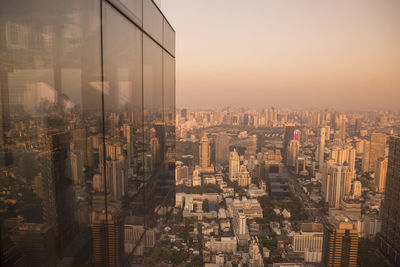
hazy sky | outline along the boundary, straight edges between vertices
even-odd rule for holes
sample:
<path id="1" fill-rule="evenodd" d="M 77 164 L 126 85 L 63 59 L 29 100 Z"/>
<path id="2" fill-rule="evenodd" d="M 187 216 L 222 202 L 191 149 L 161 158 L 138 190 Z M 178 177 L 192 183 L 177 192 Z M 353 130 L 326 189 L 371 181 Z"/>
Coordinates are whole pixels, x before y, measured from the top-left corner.
<path id="1" fill-rule="evenodd" d="M 237 105 L 258 107 L 273 105 L 291 107 L 382 108 L 400 108 L 400 1 L 395 0 L 238 0 L 163 0 L 160 6 L 176 31 L 177 97 L 177 106 Z"/>

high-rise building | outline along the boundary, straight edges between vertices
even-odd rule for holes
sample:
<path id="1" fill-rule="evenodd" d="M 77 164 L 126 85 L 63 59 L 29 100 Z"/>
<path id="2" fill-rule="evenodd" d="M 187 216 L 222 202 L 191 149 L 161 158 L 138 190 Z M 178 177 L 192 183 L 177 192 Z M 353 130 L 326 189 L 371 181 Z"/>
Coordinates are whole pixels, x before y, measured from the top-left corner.
<path id="1" fill-rule="evenodd" d="M 290 140 L 294 139 L 294 135 L 295 127 L 293 124 L 287 124 L 284 126 L 283 139 L 283 145 L 284 151 L 286 151 L 289 144 Z"/>
<path id="2" fill-rule="evenodd" d="M 369 172 L 369 168 L 370 154 L 370 141 L 366 140 L 363 140 L 362 147 L 362 171 L 365 172 Z"/>
<path id="3" fill-rule="evenodd" d="M 339 119 L 339 123 L 338 121 L 339 125 L 340 137 L 341 140 L 345 140 L 346 136 L 346 121 L 347 123 L 346 115 L 342 114 L 340 114 Z"/>
<path id="4" fill-rule="evenodd" d="M 248 148 L 247 146 L 246 153 L 248 155 L 255 155 L 257 150 L 257 135 L 252 135 L 250 138 Z"/>
<path id="5" fill-rule="evenodd" d="M 91 227 L 92 231 L 92 239 L 93 263 L 95 267 L 110 266 L 117 267 L 121 265 L 122 243 L 121 245 L 122 229 L 120 224 L 119 226 L 118 218 L 110 213 L 106 215 L 104 212 L 100 213 L 93 212 L 92 217 L 92 223 Z"/>
<path id="6" fill-rule="evenodd" d="M 235 148 L 233 152 L 230 152 L 229 167 L 229 179 L 232 181 L 237 181 L 239 177 L 240 163 L 238 152 L 237 152 Z"/>
<path id="7" fill-rule="evenodd" d="M 325 142 L 326 136 L 326 129 L 325 127 L 321 127 L 319 133 L 319 141 L 318 152 L 318 156 L 319 168 L 321 169 L 323 165 L 324 161 Z"/>
<path id="8" fill-rule="evenodd" d="M 349 219 L 340 215 L 333 217 L 328 217 L 324 226 L 324 236 L 323 259 L 325 266 L 330 267 L 338 266 L 345 267 L 357 267 L 358 250 L 358 246 L 359 238 L 357 229 L 355 229 L 353 223 L 349 221 Z"/>
<path id="9" fill-rule="evenodd" d="M 382 228 L 381 233 L 378 237 L 378 244 L 383 254 L 396 266 L 400 265 L 400 218 L 399 214 L 400 206 L 399 196 L 400 188 L 400 136 L 391 136 L 389 140 L 389 150 L 387 171 L 386 178 L 385 194 L 381 210 L 382 222 Z"/>
<path id="10" fill-rule="evenodd" d="M 287 152 L 287 158 L 286 156 L 288 166 L 293 167 L 297 166 L 296 165 L 296 161 L 297 157 L 299 154 L 300 146 L 300 142 L 297 140 L 291 140 L 289 143 L 288 149 Z"/>
<path id="11" fill-rule="evenodd" d="M 233 228 L 235 235 L 239 236 L 240 235 L 244 235 L 248 233 L 247 222 L 245 214 L 244 215 L 243 210 L 237 209 L 235 209 L 234 212 L 233 221 L 232 219 Z"/>
<path id="12" fill-rule="evenodd" d="M 388 161 L 387 158 L 379 158 L 376 164 L 375 170 L 375 174 L 374 183 L 376 190 L 376 192 L 380 193 L 384 193 L 385 192 L 386 178 L 388 165 Z"/>
<path id="13" fill-rule="evenodd" d="M 202 137 L 200 141 L 199 148 L 199 165 L 201 169 L 206 169 L 210 167 L 210 145 L 209 140 L 206 133 L 204 132 Z"/>
<path id="14" fill-rule="evenodd" d="M 218 164 L 226 165 L 229 161 L 229 140 L 227 135 L 226 132 L 220 132 L 217 137 L 216 139 L 215 154 L 215 162 Z"/>
<path id="15" fill-rule="evenodd" d="M 369 156 L 365 166 L 367 171 L 370 172 L 375 171 L 375 165 L 379 158 L 385 157 L 385 152 L 387 136 L 385 134 L 381 133 L 372 133 L 370 139 Z"/>
<path id="16" fill-rule="evenodd" d="M 240 167 L 239 174 L 238 182 L 239 186 L 245 187 L 249 185 L 251 182 L 251 177 L 248 171 L 246 166 L 245 165 L 241 165 Z"/>
<path id="17" fill-rule="evenodd" d="M 326 197 L 325 199 L 329 206 L 333 208 L 339 208 L 341 201 L 350 197 L 351 193 L 352 177 L 352 173 L 349 167 L 345 164 L 343 165 L 334 165 L 330 166 L 328 173 L 326 191 Z"/>

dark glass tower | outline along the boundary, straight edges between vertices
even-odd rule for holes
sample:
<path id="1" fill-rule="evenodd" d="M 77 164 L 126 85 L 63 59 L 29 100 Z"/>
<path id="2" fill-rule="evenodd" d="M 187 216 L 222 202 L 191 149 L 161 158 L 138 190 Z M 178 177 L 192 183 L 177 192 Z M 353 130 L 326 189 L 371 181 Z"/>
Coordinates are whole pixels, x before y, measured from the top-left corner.
<path id="1" fill-rule="evenodd" d="M 382 222 L 382 229 L 380 234 L 377 238 L 378 244 L 382 253 L 396 266 L 400 265 L 400 187 L 400 136 L 391 136 L 389 140 L 389 152 L 387 174 L 386 178 L 385 195 L 381 210 Z"/>
<path id="2" fill-rule="evenodd" d="M 69 1 L 53 0 L 14 1 L 5 0 L 0 2 L 0 188 L 9 192 L 0 204 L 1 248 L 1 260 L 3 264 L 38 266 L 127 266 L 146 263 L 146 257 L 156 243 L 155 226 L 166 209 L 174 204 L 175 132 L 175 32 L 153 0 L 73 0 Z M 135 238 L 128 238 L 126 231 L 134 229 Z M 125 221 L 135 221 L 134 227 Z M 142 240 L 148 241 L 144 246 Z"/>

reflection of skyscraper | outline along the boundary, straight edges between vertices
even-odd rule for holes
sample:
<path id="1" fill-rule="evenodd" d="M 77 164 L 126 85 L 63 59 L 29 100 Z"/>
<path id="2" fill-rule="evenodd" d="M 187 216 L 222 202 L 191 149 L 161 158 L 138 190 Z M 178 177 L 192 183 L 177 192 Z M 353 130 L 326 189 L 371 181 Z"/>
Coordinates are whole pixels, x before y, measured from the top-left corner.
<path id="1" fill-rule="evenodd" d="M 153 134 L 153 135 L 151 139 L 150 144 L 152 155 L 153 163 L 155 166 L 159 166 L 161 157 L 160 150 L 160 144 L 158 139 L 156 135 L 156 131 L 154 129 Z"/>
<path id="2" fill-rule="evenodd" d="M 127 187 L 127 174 L 126 169 L 127 171 L 126 159 L 122 156 L 117 160 L 106 160 L 106 174 L 107 186 L 111 194 L 113 200 L 120 200 L 125 194 Z"/>
<path id="3" fill-rule="evenodd" d="M 235 148 L 233 152 L 230 152 L 229 167 L 229 179 L 232 181 L 234 181 L 238 179 L 239 175 L 240 161 L 239 156 Z"/>
<path id="4" fill-rule="evenodd" d="M 73 219 L 74 221 L 73 205 L 72 180 L 66 176 L 66 171 L 69 142 L 68 134 L 65 132 L 57 132 L 55 133 L 51 133 L 46 136 L 46 152 L 42 152 L 40 156 L 40 171 L 42 175 L 44 198 L 42 201 L 43 205 L 43 219 L 45 224 L 54 224 L 55 226 L 56 236 L 61 244 L 68 239 L 70 234 L 73 229 Z"/>
<path id="5" fill-rule="evenodd" d="M 209 140 L 206 133 L 204 132 L 202 137 L 200 141 L 199 150 L 199 164 L 201 169 L 206 169 L 210 167 L 210 147 Z"/>
<path id="6" fill-rule="evenodd" d="M 215 162 L 218 164 L 227 164 L 229 161 L 229 140 L 227 134 L 226 136 L 226 132 L 220 132 L 217 137 L 216 140 L 215 158 Z"/>
<path id="7" fill-rule="evenodd" d="M 54 252 L 54 225 L 45 224 L 29 223 L 24 223 L 15 230 L 12 237 L 16 242 L 17 247 L 26 257 L 27 262 L 29 263 L 28 266 L 55 266 L 55 262 L 56 260 Z"/>
<path id="8" fill-rule="evenodd" d="M 82 173 L 83 166 L 82 168 L 83 159 L 81 151 L 71 151 L 70 156 L 71 165 L 72 179 L 74 184 L 81 184 L 83 181 L 83 171 Z"/>
<path id="9" fill-rule="evenodd" d="M 118 222 L 117 217 L 110 214 L 106 215 L 105 213 L 97 213 L 93 212 L 92 217 L 92 227 L 91 225 L 92 233 L 93 259 L 94 266 L 102 267 L 105 266 L 116 267 L 120 266 L 121 262 L 120 256 L 122 251 L 121 241 L 121 227 Z"/>
<path id="10" fill-rule="evenodd" d="M 378 237 L 378 243 L 381 250 L 385 255 L 394 265 L 399 266 L 400 264 L 400 218 L 399 214 L 400 206 L 399 196 L 400 188 L 400 136 L 392 136 L 389 140 L 389 151 L 388 164 L 386 178 L 386 182 L 385 195 L 381 210 L 382 222 L 382 227 L 381 236 Z"/>

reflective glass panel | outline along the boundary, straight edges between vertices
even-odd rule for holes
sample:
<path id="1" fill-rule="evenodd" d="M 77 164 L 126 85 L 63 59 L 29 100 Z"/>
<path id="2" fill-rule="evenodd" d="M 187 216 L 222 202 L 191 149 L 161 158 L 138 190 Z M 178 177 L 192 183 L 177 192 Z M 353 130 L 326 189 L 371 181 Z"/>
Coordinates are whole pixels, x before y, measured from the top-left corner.
<path id="1" fill-rule="evenodd" d="M 3 122 L 0 126 L 2 135 L 0 146 L 0 186 L 3 192 L 7 192 L 2 198 L 0 211 L 2 246 L 16 257 L 2 258 L 4 266 L 55 266 L 60 262 L 68 262 L 73 266 L 87 265 L 91 260 L 92 252 L 91 213 L 94 203 L 90 193 L 93 187 L 93 181 L 99 173 L 98 164 L 100 160 L 99 148 L 102 138 L 102 100 L 100 34 L 100 1 L 67 1 L 41 0 L 20 2 L 22 1 L 0 1 L 0 55 L 1 117 Z M 105 209 L 104 199 L 96 204 L 100 208 Z"/>
<path id="2" fill-rule="evenodd" d="M 164 18 L 164 22 L 163 26 L 164 28 L 163 37 L 163 44 L 164 48 L 174 56 L 175 56 L 175 32 L 166 20 Z"/>
<path id="3" fill-rule="evenodd" d="M 163 39 L 163 17 L 162 15 L 154 3 L 150 0 L 143 0 L 143 26 L 144 30 L 158 42 L 162 45 Z"/>

